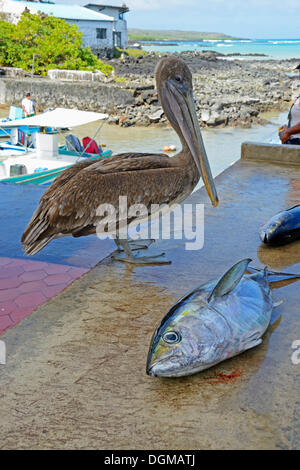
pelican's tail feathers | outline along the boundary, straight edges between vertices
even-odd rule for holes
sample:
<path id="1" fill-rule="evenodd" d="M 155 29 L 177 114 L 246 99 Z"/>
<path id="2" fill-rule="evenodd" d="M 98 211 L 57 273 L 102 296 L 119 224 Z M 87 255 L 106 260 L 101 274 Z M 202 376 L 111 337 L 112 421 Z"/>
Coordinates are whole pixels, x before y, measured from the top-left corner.
<path id="1" fill-rule="evenodd" d="M 39 240 L 34 241 L 31 243 L 23 243 L 23 250 L 29 255 L 33 255 L 37 253 L 45 247 L 49 242 L 55 238 L 55 235 L 52 235 Z"/>

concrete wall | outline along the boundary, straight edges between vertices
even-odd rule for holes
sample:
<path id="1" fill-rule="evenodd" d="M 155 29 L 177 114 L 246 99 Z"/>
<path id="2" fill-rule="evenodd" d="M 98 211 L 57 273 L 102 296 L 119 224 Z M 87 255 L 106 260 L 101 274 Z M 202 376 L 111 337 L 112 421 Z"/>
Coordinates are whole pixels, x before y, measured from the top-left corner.
<path id="1" fill-rule="evenodd" d="M 295 164 L 300 164 L 300 146 L 293 145 L 271 144 L 251 142 L 243 142 L 241 149 L 241 159 L 249 161 L 264 161 L 270 163 Z"/>
<path id="2" fill-rule="evenodd" d="M 83 34 L 83 43 L 85 47 L 89 46 L 94 49 L 97 48 L 101 49 L 102 48 L 113 48 L 113 21 L 99 21 L 77 20 L 66 20 L 70 25 L 75 24 Z M 97 28 L 103 28 L 107 30 L 106 39 L 97 39 L 97 34 L 96 32 Z"/>
<path id="3" fill-rule="evenodd" d="M 55 81 L 48 79 L 34 79 L 32 83 L 30 79 L 14 79 L 0 78 L 0 103 L 10 105 L 20 106 L 22 100 L 28 91 L 32 91 L 32 97 L 39 112 L 51 107 L 57 107 L 76 108 L 89 111 L 113 113 L 118 105 L 130 105 L 134 104 L 134 100 L 132 92 L 127 89 L 123 89 L 118 86 L 113 84 L 69 82 L 67 81 Z"/>

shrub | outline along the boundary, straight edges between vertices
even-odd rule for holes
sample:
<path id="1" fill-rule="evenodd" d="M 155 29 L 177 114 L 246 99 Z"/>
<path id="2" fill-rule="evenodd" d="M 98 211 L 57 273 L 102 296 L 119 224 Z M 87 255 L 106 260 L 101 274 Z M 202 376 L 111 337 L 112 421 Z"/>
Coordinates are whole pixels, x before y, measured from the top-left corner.
<path id="1" fill-rule="evenodd" d="M 19 67 L 27 71 L 31 71 L 33 63 L 33 55 L 35 55 L 34 64 L 34 73 L 42 75 L 46 75 L 48 70 L 53 68 L 60 69 L 85 70 L 95 71 L 99 70 L 107 76 L 113 69 L 111 66 L 100 61 L 92 52 L 90 48 L 84 48 L 82 44 L 82 34 L 76 25 L 69 25 L 65 20 L 42 14 L 31 14 L 25 11 L 16 25 L 0 19 L 0 64 L 6 66 Z"/>

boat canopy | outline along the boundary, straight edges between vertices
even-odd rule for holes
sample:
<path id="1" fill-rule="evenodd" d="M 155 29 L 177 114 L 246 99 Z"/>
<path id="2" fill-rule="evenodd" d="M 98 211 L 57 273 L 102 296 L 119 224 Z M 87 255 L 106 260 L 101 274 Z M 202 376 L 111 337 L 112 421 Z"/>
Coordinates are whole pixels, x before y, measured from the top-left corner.
<path id="1" fill-rule="evenodd" d="M 10 128 L 22 126 L 35 127 L 67 128 L 70 128 L 90 123 L 96 121 L 105 119 L 109 116 L 106 114 L 78 110 L 76 109 L 57 108 L 35 116 L 1 123 L 1 128 Z"/>

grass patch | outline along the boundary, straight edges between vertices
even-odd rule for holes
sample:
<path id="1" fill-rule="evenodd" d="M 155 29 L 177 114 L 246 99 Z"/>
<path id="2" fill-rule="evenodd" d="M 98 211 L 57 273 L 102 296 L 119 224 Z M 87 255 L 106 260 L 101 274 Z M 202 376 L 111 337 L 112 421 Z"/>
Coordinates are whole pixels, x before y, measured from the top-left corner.
<path id="1" fill-rule="evenodd" d="M 132 58 L 137 58 L 143 56 L 147 56 L 148 54 L 147 52 L 141 49 L 136 49 L 132 48 L 122 49 L 118 47 L 115 47 L 114 50 L 114 58 L 120 58 L 122 54 L 122 53 L 127 56 L 134 57 Z"/>

